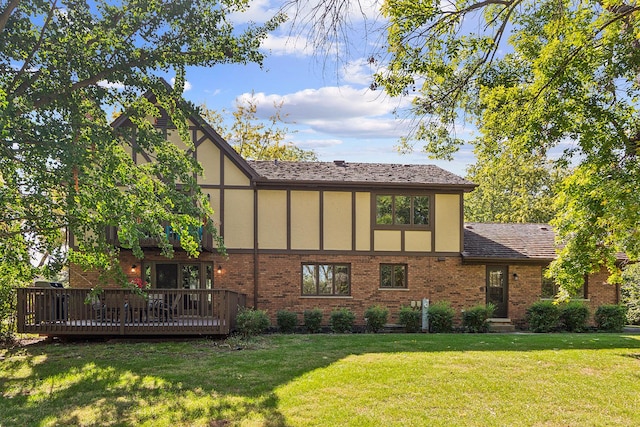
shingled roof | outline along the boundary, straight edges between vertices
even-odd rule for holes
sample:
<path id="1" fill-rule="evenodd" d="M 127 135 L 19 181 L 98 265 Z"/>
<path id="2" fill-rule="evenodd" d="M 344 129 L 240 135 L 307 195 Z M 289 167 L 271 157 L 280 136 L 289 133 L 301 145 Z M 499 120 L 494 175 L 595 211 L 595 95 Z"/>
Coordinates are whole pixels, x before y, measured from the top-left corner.
<path id="1" fill-rule="evenodd" d="M 544 224 L 516 224 L 480 223 L 466 223 L 464 229 L 464 244 L 463 259 L 470 261 L 505 260 L 540 262 L 547 262 L 555 259 L 555 234 L 551 226 Z"/>
<path id="2" fill-rule="evenodd" d="M 348 163 L 343 161 L 325 162 L 296 162 L 274 161 L 248 161 L 248 163 L 261 178 L 261 182 L 284 183 L 307 183 L 348 185 L 367 184 L 444 187 L 455 187 L 470 191 L 475 188 L 475 184 L 434 165 L 362 163 Z"/>

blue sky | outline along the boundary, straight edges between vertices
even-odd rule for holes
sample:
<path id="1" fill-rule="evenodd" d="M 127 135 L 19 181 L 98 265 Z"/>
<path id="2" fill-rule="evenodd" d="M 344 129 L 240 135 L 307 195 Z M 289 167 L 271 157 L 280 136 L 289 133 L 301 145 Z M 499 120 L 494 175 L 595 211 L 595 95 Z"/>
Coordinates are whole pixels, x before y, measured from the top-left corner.
<path id="1" fill-rule="evenodd" d="M 463 149 L 452 162 L 430 160 L 417 146 L 414 154 L 399 155 L 394 148 L 399 138 L 404 135 L 411 124 L 409 120 L 401 120 L 393 115 L 394 109 L 402 113 L 410 104 L 410 99 L 394 99 L 385 95 L 382 90 L 374 91 L 368 89 L 377 66 L 368 64 L 367 58 L 381 49 L 371 41 L 379 39 L 379 35 L 371 34 L 366 38 L 356 30 L 363 23 L 360 12 L 350 15 L 350 23 L 354 31 L 349 45 L 339 45 L 341 63 L 336 63 L 333 56 L 324 56 L 311 48 L 308 39 L 301 35 L 296 41 L 288 37 L 290 26 L 286 24 L 269 36 L 263 45 L 266 56 L 262 69 L 255 64 L 243 65 L 221 65 L 211 68 L 190 68 L 187 72 L 187 89 L 183 96 L 199 105 L 204 103 L 210 109 L 232 111 L 236 102 L 254 93 L 258 106 L 257 116 L 267 118 L 274 112 L 274 104 L 283 103 L 282 111 L 290 122 L 287 127 L 295 131 L 287 139 L 303 149 L 314 149 L 321 161 L 343 160 L 361 162 L 436 164 L 459 175 L 464 175 L 466 166 L 474 161 L 469 148 Z M 251 10 L 233 17 L 237 25 L 250 21 L 260 23 L 271 16 L 283 1 L 253 0 Z M 376 1 L 366 0 L 362 4 L 371 6 L 365 13 L 370 17 L 369 26 L 377 14 Z M 471 131 L 461 128 L 457 136 L 471 138 Z"/>

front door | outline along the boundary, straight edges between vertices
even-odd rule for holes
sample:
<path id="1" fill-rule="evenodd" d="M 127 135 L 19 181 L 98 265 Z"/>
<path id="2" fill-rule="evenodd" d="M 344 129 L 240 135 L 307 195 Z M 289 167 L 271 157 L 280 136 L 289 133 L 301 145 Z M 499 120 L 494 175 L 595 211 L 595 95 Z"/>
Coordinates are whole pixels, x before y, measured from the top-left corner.
<path id="1" fill-rule="evenodd" d="M 507 318 L 508 293 L 507 266 L 487 266 L 486 302 L 494 304 L 495 308 L 494 317 L 499 318 Z"/>

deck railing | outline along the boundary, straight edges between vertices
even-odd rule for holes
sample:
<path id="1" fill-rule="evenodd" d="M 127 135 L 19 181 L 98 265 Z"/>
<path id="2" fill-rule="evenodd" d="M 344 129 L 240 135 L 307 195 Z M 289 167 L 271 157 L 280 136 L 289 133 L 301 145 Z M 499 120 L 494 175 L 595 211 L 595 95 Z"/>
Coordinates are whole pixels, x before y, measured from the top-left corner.
<path id="1" fill-rule="evenodd" d="M 18 332 L 58 336 L 68 335 L 226 335 L 234 330 L 238 308 L 245 306 L 247 296 L 232 291 L 213 289 L 203 290 L 181 289 L 148 289 L 141 296 L 127 289 L 105 289 L 92 297 L 89 289 L 55 288 L 34 288 L 18 288 Z"/>

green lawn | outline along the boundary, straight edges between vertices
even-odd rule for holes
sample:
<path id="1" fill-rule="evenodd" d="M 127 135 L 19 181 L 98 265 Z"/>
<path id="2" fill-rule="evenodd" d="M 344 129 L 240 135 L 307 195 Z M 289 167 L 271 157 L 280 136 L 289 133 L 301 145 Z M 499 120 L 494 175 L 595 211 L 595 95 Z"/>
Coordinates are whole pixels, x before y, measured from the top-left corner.
<path id="1" fill-rule="evenodd" d="M 363 334 L 359 335 L 274 335 L 254 340 L 244 347 L 232 340 L 225 343 L 208 340 L 160 342 L 55 343 L 0 350 L 0 426 L 119 425 L 180 426 L 218 426 L 236 425 L 259 426 L 331 426 L 335 425 L 378 426 L 472 425 L 477 426 L 630 426 L 640 425 L 640 336 L 608 334 L 485 334 L 481 335 Z"/>

